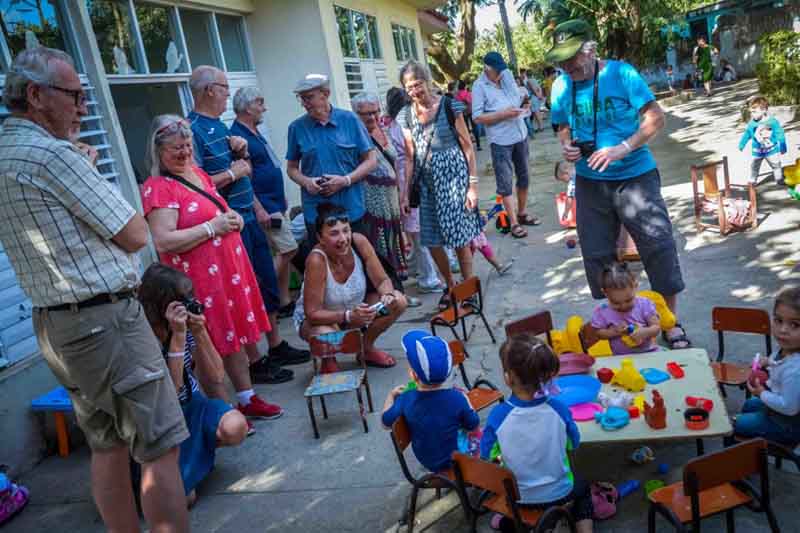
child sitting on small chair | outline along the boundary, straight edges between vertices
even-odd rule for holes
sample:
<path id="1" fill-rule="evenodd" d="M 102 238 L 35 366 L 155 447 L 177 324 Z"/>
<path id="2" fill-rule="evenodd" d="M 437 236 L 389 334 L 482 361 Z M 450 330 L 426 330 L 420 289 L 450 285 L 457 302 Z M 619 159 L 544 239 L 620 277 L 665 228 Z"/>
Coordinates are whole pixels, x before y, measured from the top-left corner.
<path id="1" fill-rule="evenodd" d="M 503 264 L 498 261 L 483 229 L 481 231 L 469 244 L 472 254 L 474 255 L 477 249 L 484 257 L 495 269 L 502 277 L 511 267 L 513 263 L 513 260 Z M 486 218 L 481 215 L 481 221 L 482 227 L 486 225 Z"/>
<path id="2" fill-rule="evenodd" d="M 512 395 L 503 403 L 493 408 L 485 425 L 481 445 L 481 458 L 491 459 L 494 446 L 499 443 L 503 463 L 516 475 L 520 493 L 520 503 L 524 506 L 543 509 L 556 505 L 572 504 L 570 509 L 579 533 L 591 533 L 593 526 L 593 506 L 588 484 L 578 478 L 572 470 L 567 452 L 578 447 L 580 439 L 579 430 L 567 407 L 556 398 L 544 396 L 537 398 L 537 392 L 559 372 L 559 360 L 544 342 L 531 334 L 522 334 L 506 340 L 500 350 L 505 382 L 512 389 Z M 514 522 L 504 516 L 500 523 L 500 531 L 514 531 Z"/>
<path id="3" fill-rule="evenodd" d="M 555 180 L 567 183 L 566 197 L 566 201 L 564 206 L 564 210 L 561 217 L 562 221 L 568 218 L 574 202 L 576 186 L 576 173 L 574 163 L 566 161 L 560 161 L 555 164 L 554 174 Z"/>
<path id="4" fill-rule="evenodd" d="M 450 468 L 452 452 L 458 450 L 459 429 L 471 431 L 479 427 L 480 419 L 463 392 L 444 386 L 452 370 L 452 357 L 447 343 L 442 339 L 422 330 L 412 330 L 403 335 L 402 342 L 410 366 L 409 373 L 416 386 L 408 391 L 406 385 L 396 386 L 387 396 L 382 413 L 382 424 L 389 430 L 398 417 L 404 416 L 410 430 L 413 450 L 418 461 L 431 472 L 439 472 Z"/>
<path id="5" fill-rule="evenodd" d="M 749 106 L 751 118 L 739 142 L 739 151 L 743 150 L 749 141 L 751 145 L 751 174 L 749 179 L 750 183 L 757 183 L 758 176 L 763 161 L 766 161 L 772 170 L 775 183 L 781 187 L 784 183 L 781 161 L 781 155 L 787 152 L 786 140 L 784 131 L 777 119 L 769 115 L 769 107 L 768 100 L 762 96 L 756 96 L 750 100 Z"/>
<path id="6" fill-rule="evenodd" d="M 800 287 L 782 290 L 777 296 L 773 312 L 773 334 L 779 346 L 778 350 L 769 357 L 764 357 L 760 362 L 761 367 L 770 374 L 765 384 L 757 380 L 747 382 L 747 387 L 754 397 L 746 400 L 734 424 L 734 435 L 746 437 L 763 437 L 769 440 L 794 447 L 800 443 Z"/>
<path id="7" fill-rule="evenodd" d="M 660 318 L 652 301 L 636 295 L 638 280 L 626 263 L 614 263 L 604 268 L 600 276 L 600 285 L 608 301 L 597 307 L 592 316 L 591 324 L 599 338 L 609 340 L 613 355 L 649 352 L 659 350 L 654 340 L 661 331 Z"/>

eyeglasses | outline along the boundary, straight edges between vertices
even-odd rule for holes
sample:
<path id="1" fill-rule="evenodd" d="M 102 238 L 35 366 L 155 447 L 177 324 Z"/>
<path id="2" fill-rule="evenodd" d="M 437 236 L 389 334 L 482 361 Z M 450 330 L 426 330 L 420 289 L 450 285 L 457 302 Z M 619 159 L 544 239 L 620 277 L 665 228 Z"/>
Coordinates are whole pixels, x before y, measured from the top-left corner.
<path id="1" fill-rule="evenodd" d="M 74 100 L 74 106 L 81 107 L 85 105 L 88 99 L 83 89 L 70 89 L 51 84 L 48 84 L 47 87 L 51 89 L 57 90 L 64 93 L 72 96 Z"/>
<path id="2" fill-rule="evenodd" d="M 379 116 L 380 114 L 380 110 L 374 110 L 372 111 L 358 111 L 357 113 L 358 115 L 366 117 L 371 116 Z"/>
<path id="3" fill-rule="evenodd" d="M 409 84 L 405 85 L 406 92 L 410 92 L 414 90 L 418 89 L 424 86 L 427 83 L 424 81 L 417 81 Z"/>
<path id="4" fill-rule="evenodd" d="M 185 119 L 181 119 L 167 124 L 155 131 L 155 137 L 163 134 L 171 135 L 177 132 L 183 128 L 188 128 L 190 127 L 189 123 Z"/>
<path id="5" fill-rule="evenodd" d="M 227 91 L 229 91 L 230 87 L 228 84 L 221 83 L 217 82 L 212 82 L 211 85 L 221 87 Z"/>
<path id="6" fill-rule="evenodd" d="M 297 99 L 303 103 L 307 103 L 311 101 L 317 94 L 317 91 L 310 91 L 312 92 L 301 93 L 297 94 Z"/>
<path id="7" fill-rule="evenodd" d="M 330 227 L 334 226 L 338 223 L 342 223 L 347 224 L 349 223 L 349 216 L 345 214 L 346 215 L 331 215 L 322 220 L 324 224 Z"/>

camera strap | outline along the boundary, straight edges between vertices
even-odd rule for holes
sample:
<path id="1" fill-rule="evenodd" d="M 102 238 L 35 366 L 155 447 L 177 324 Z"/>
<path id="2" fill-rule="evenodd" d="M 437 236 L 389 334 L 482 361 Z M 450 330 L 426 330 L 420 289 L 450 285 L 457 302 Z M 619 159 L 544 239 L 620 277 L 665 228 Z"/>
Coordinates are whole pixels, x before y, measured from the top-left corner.
<path id="1" fill-rule="evenodd" d="M 166 176 L 180 183 L 191 190 L 203 196 L 214 204 L 223 213 L 227 211 L 227 210 L 219 200 L 203 189 L 199 187 L 180 176 L 167 172 Z"/>
<path id="2" fill-rule="evenodd" d="M 599 61 L 595 59 L 595 65 L 593 83 L 593 125 L 592 140 L 596 145 L 597 139 L 597 110 L 599 102 L 599 84 L 598 80 L 599 72 Z M 577 136 L 577 133 L 575 125 L 577 115 L 576 94 L 576 85 L 575 81 L 572 81 L 572 123 L 571 127 L 573 136 Z"/>

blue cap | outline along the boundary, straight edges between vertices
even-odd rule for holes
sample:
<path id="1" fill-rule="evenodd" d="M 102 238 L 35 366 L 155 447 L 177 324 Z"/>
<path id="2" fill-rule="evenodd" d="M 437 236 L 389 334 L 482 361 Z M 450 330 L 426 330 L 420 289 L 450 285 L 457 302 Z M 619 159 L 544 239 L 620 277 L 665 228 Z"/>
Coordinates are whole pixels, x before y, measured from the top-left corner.
<path id="1" fill-rule="evenodd" d="M 493 69 L 498 73 L 499 73 L 508 68 L 506 63 L 504 59 L 501 54 L 495 51 L 493 51 L 486 54 L 483 59 L 483 63 Z"/>
<path id="2" fill-rule="evenodd" d="M 421 382 L 428 385 L 435 384 L 440 384 L 447 380 L 452 369 L 452 356 L 448 345 L 441 337 L 432 336 L 429 332 L 422 330 L 410 330 L 403 336 L 402 343 L 410 365 Z"/>

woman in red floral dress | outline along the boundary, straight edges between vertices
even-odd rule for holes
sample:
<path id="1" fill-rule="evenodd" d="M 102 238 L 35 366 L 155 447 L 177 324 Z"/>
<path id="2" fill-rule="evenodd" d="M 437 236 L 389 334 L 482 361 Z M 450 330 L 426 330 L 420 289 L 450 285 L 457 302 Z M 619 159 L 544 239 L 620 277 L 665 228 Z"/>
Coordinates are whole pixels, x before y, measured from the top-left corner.
<path id="1" fill-rule="evenodd" d="M 257 343 L 261 336 L 271 328 L 254 273 L 239 233 L 243 225 L 242 217 L 229 207 L 217 191 L 210 177 L 194 163 L 192 133 L 188 122 L 176 115 L 162 115 L 154 118 L 148 153 L 151 175 L 140 188 L 144 210 L 161 262 L 186 274 L 193 282 L 196 299 L 203 304 L 208 330 L 214 345 L 222 357 L 226 371 L 236 390 L 240 409 L 245 415 L 260 418 L 278 418 L 282 413 L 281 407 L 266 402 L 254 393 L 244 346 Z"/>

